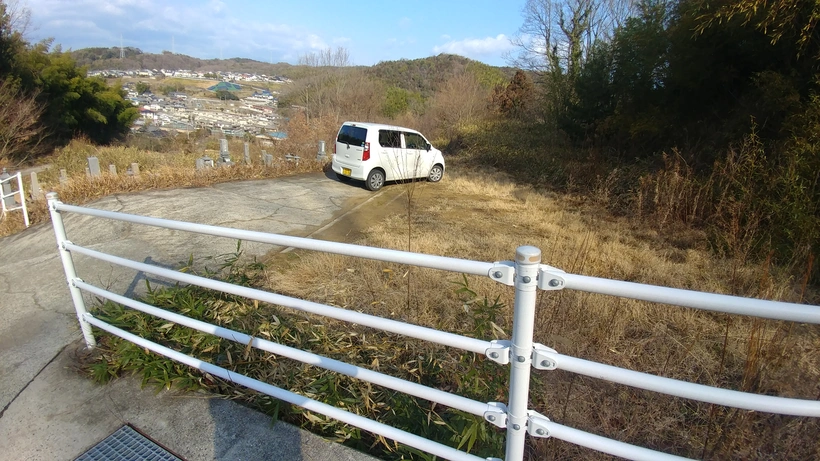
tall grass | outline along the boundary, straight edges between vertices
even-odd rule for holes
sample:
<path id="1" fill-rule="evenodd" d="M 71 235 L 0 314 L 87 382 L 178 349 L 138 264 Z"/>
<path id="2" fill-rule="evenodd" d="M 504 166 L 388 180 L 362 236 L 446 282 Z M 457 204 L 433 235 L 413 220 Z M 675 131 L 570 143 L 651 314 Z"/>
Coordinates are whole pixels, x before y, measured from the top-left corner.
<path id="1" fill-rule="evenodd" d="M 818 302 L 818 295 L 806 289 L 807 266 L 798 280 L 772 263 L 714 259 L 705 244 L 706 234 L 693 232 L 669 248 L 657 232 L 611 215 L 590 203 L 519 186 L 508 177 L 486 170 L 466 170 L 452 162 L 445 183 L 421 186 L 435 190 L 420 194 L 412 220 L 414 251 L 488 261 L 511 258 L 518 244 L 531 244 L 543 249 L 545 263 L 576 273 L 653 284 L 782 300 Z M 718 314 L 569 291 L 538 294 L 535 340 L 570 355 L 678 379 L 766 394 L 815 398 L 820 377 L 820 328 L 809 326 Z M 769 459 L 789 450 L 794 458 L 812 458 L 820 448 L 815 436 L 820 430 L 817 420 L 728 410 L 557 371 L 535 373 L 530 407 L 561 423 L 636 444 L 691 457 Z M 458 278 L 437 271 L 414 268 L 413 305 L 405 304 L 406 267 L 322 254 L 304 254 L 289 266 L 276 269 L 268 284 L 272 289 L 308 299 L 455 332 L 476 312 L 451 290 Z M 511 330 L 512 291 L 487 279 L 470 280 L 470 290 L 506 306 L 485 322 L 484 334 L 506 336 Z M 400 249 L 406 245 L 406 217 L 397 215 L 369 228 L 362 240 L 369 245 Z M 591 451 L 553 440 L 530 442 L 531 459 L 608 459 Z M 321 286 L 302 284 L 302 280 L 324 280 Z M 490 374 L 503 377 L 504 370 L 497 369 Z"/>
<path id="2" fill-rule="evenodd" d="M 262 338 L 358 365 L 432 387 L 443 387 L 481 401 L 498 399 L 503 394 L 504 379 L 493 379 L 494 365 L 479 361 L 474 354 L 456 351 L 414 340 L 405 341 L 396 335 L 373 331 L 316 316 L 295 314 L 285 309 L 192 286 L 176 286 L 171 288 L 149 289 L 143 300 L 165 309 Z M 280 357 L 155 318 L 107 301 L 92 309 L 95 316 L 114 325 L 209 362 L 312 398 L 484 457 L 497 455 L 502 449 L 502 435 L 487 426 L 481 418 L 386 389 L 359 380 Z M 430 459 L 419 451 L 361 431 L 356 428 L 237 386 L 207 374 L 202 374 L 115 337 L 104 335 L 99 342 L 96 355 L 87 368 L 96 381 L 103 383 L 123 374 L 138 373 L 144 385 L 190 390 L 203 390 L 237 400 L 266 412 L 273 417 L 285 420 L 352 447 L 379 455 L 384 459 Z M 205 275 L 244 285 L 258 284 L 264 277 L 265 266 L 255 263 L 241 267 L 236 264 L 240 256 L 238 252 L 216 259 L 224 263 L 215 271 L 205 270 Z M 483 335 L 487 333 L 486 322 L 505 306 L 475 299 L 476 295 L 464 281 L 457 292 L 473 309 L 472 321 L 462 324 L 461 333 Z"/>

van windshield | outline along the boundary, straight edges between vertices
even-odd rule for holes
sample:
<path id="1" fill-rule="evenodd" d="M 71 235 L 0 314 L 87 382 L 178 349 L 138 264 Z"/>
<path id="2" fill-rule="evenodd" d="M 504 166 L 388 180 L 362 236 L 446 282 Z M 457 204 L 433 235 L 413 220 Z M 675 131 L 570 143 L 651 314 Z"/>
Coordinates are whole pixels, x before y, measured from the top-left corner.
<path id="1" fill-rule="evenodd" d="M 343 124 L 337 138 L 337 142 L 343 143 L 356 146 L 363 146 L 365 142 L 367 134 L 367 129 Z"/>

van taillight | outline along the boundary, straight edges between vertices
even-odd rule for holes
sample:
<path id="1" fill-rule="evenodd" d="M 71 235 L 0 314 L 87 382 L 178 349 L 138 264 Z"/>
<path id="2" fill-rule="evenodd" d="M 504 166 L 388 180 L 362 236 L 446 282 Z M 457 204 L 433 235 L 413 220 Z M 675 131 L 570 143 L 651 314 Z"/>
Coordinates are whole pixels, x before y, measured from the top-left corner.
<path id="1" fill-rule="evenodd" d="M 362 157 L 362 161 L 366 161 L 370 159 L 370 145 L 369 141 L 364 143 L 364 148 Z"/>

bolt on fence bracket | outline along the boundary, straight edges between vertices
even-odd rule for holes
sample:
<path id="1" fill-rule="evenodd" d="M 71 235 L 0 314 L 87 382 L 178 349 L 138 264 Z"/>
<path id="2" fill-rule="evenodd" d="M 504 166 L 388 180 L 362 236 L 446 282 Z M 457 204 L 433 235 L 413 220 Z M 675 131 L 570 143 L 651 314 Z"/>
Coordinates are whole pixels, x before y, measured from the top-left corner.
<path id="1" fill-rule="evenodd" d="M 502 365 L 510 364 L 510 359 L 511 341 L 507 340 L 493 340 L 490 347 L 485 350 L 485 355 L 489 360 Z"/>
<path id="2" fill-rule="evenodd" d="M 552 291 L 564 289 L 565 281 L 563 275 L 565 271 L 548 265 L 540 264 L 538 271 L 538 288 L 547 291 Z"/>
<path id="3" fill-rule="evenodd" d="M 530 436 L 542 438 L 550 437 L 550 433 L 546 423 L 550 422 L 549 418 L 538 413 L 532 410 L 527 411 L 528 417 L 527 431 Z"/>
<path id="4" fill-rule="evenodd" d="M 556 350 L 535 342 L 533 345 L 532 366 L 537 369 L 542 370 L 555 370 L 557 367 L 556 361 L 547 354 L 552 353 L 557 353 Z"/>
<path id="5" fill-rule="evenodd" d="M 505 428 L 507 420 L 507 408 L 505 404 L 498 402 L 489 402 L 487 411 L 484 412 L 484 419 L 494 425 L 500 428 Z"/>
<path id="6" fill-rule="evenodd" d="M 497 282 L 510 286 L 514 285 L 515 270 L 513 261 L 496 261 L 490 270 L 488 274 L 491 279 Z"/>

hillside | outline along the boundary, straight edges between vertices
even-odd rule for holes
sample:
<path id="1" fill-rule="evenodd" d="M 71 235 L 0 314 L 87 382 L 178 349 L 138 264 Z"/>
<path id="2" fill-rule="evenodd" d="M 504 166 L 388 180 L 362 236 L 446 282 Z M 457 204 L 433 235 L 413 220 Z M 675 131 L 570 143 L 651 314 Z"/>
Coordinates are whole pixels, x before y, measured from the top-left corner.
<path id="1" fill-rule="evenodd" d="M 79 66 L 86 66 L 91 70 L 118 69 L 122 70 L 141 69 L 181 69 L 207 71 L 231 71 L 283 76 L 293 79 L 308 77 L 321 72 L 322 68 L 318 68 L 284 63 L 272 64 L 245 58 L 215 59 L 201 59 L 181 54 L 175 54 L 165 50 L 160 54 L 146 53 L 137 48 L 129 47 L 123 48 L 124 58 L 120 59 L 120 49 L 116 47 L 107 48 L 97 47 L 68 51 Z M 453 76 L 469 70 L 490 86 L 503 80 L 508 81 L 514 73 L 514 69 L 493 67 L 458 55 L 440 54 L 440 55 L 410 60 L 383 61 L 371 67 L 354 66 L 365 71 L 368 76 L 384 82 L 388 85 L 426 96 L 430 96 L 446 81 Z"/>
<path id="2" fill-rule="evenodd" d="M 449 54 L 440 54 L 435 56 L 410 60 L 405 59 L 380 62 L 367 70 L 369 75 L 383 81 L 389 86 L 394 86 L 412 92 L 420 93 L 425 96 L 429 96 L 442 86 L 448 79 L 467 70 L 475 74 L 482 83 L 486 83 L 490 86 L 503 81 L 508 81 L 514 73 L 515 69 L 494 67 L 461 56 Z"/>
<path id="3" fill-rule="evenodd" d="M 166 51 L 160 54 L 146 53 L 137 48 L 128 47 L 123 49 L 124 58 L 120 59 L 120 49 L 116 47 L 108 48 L 97 47 L 74 50 L 69 52 L 78 65 L 87 66 L 89 70 L 119 69 L 123 70 L 138 69 L 180 69 L 210 71 L 226 71 L 245 72 L 270 75 L 280 75 L 292 78 L 297 77 L 301 74 L 293 71 L 299 66 L 293 66 L 287 63 L 280 63 L 272 64 L 244 58 L 216 59 L 201 59 L 181 54 L 177 54 Z"/>

